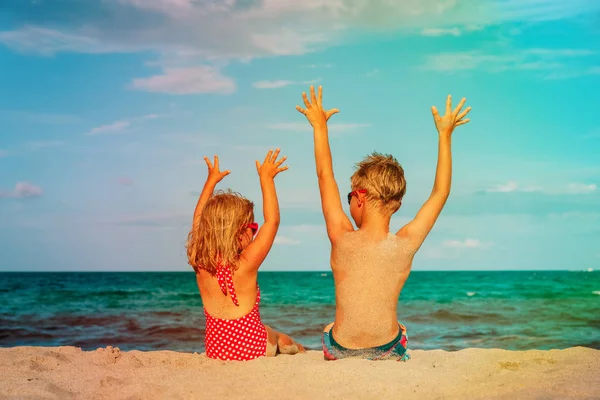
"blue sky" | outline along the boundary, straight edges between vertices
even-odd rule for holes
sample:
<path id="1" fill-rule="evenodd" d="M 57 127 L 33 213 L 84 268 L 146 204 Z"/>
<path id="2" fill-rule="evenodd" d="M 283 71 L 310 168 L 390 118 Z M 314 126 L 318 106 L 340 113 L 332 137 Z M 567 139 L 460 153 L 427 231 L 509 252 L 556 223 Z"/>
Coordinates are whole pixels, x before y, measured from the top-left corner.
<path id="1" fill-rule="evenodd" d="M 600 268 L 600 85 L 600 3 L 581 0 L 443 1 L 277 0 L 251 1 L 164 0 L 32 1 L 7 0 L 0 15 L 0 270 L 188 270 L 184 246 L 193 210 L 207 173 L 201 157 L 219 154 L 222 167 L 233 170 L 220 187 L 238 190 L 256 203 L 257 220 L 262 223 L 259 184 L 254 165 L 270 148 L 281 147 L 291 168 L 276 178 L 283 220 L 276 243 L 262 270 L 328 270 L 329 247 L 320 210 L 310 127 L 295 107 L 311 83 L 324 86 L 324 106 L 342 110 L 331 119 L 331 144 L 340 192 L 347 193 L 354 163 L 373 150 L 394 154 L 405 168 L 408 186 L 404 204 L 392 222 L 395 230 L 413 216 L 431 191 L 437 155 L 437 136 L 430 113 L 431 105 L 443 106 L 446 94 L 467 98 L 472 122 L 456 130 L 453 141 L 454 175 L 451 197 L 437 224 L 415 259 L 413 270 L 566 269 Z"/>

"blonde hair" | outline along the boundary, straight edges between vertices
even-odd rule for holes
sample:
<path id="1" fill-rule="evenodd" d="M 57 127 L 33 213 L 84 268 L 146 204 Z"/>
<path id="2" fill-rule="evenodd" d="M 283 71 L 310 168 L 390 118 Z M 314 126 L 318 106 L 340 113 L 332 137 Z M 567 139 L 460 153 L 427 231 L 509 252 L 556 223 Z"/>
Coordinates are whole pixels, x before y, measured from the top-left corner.
<path id="1" fill-rule="evenodd" d="M 369 204 L 376 209 L 383 212 L 388 215 L 395 213 L 400 207 L 402 199 L 406 191 L 406 182 L 403 168 L 393 156 L 374 152 L 355 165 L 357 169 L 351 177 L 351 186 L 353 190 L 366 189 L 366 198 L 372 201 Z"/>
<path id="2" fill-rule="evenodd" d="M 240 250 L 240 237 L 246 225 L 252 223 L 254 219 L 254 204 L 239 194 L 228 190 L 227 192 L 221 191 L 215 192 L 205 205 L 202 211 L 199 223 L 190 230 L 186 246 L 187 250 L 188 262 L 197 274 L 201 268 L 214 276 L 218 266 L 228 266 L 233 272 L 238 266 Z"/>

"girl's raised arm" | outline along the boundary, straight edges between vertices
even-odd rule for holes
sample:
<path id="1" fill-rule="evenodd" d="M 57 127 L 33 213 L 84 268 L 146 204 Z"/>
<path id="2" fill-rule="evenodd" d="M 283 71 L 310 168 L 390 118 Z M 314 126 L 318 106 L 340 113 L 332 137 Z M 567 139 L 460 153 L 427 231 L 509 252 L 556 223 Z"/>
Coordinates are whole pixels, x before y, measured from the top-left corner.
<path id="1" fill-rule="evenodd" d="M 279 206 L 274 181 L 275 176 L 280 172 L 288 169 L 288 166 L 280 167 L 287 157 L 283 157 L 277 161 L 281 149 L 276 149 L 276 151 L 269 150 L 262 165 L 256 160 L 257 171 L 259 175 L 263 199 L 263 204 L 264 224 L 259 230 L 255 239 L 242 253 L 241 257 L 247 270 L 253 271 L 257 271 L 271 249 L 277 233 L 280 221 L 280 217 Z"/>

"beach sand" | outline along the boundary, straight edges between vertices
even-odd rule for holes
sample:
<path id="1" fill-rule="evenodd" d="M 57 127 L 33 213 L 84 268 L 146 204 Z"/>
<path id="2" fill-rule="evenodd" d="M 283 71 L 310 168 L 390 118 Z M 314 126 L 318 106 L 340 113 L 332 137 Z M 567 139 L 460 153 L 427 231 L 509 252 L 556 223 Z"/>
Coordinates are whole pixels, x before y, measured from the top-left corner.
<path id="1" fill-rule="evenodd" d="M 600 399 L 600 350 L 578 347 L 562 350 L 509 351 L 496 349 L 466 349 L 454 352 L 438 350 L 410 350 L 412 359 L 405 363 L 393 361 L 374 361 L 350 359 L 327 362 L 320 351 L 310 351 L 300 355 L 258 359 L 246 362 L 226 362 L 208 359 L 204 354 L 181 353 L 170 351 L 122 351 L 111 346 L 87 352 L 75 347 L 26 347 L 0 348 L 0 398 L 111 399 L 401 399 Z"/>

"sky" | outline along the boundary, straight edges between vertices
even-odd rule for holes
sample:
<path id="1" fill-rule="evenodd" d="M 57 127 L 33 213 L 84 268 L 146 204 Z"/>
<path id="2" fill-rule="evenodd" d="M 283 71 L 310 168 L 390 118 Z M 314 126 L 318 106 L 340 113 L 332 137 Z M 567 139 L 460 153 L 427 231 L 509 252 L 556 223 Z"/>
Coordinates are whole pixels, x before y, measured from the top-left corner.
<path id="1" fill-rule="evenodd" d="M 406 171 L 407 191 L 402 207 L 391 221 L 394 232 L 411 219 L 431 192 L 437 157 L 437 137 L 430 111 L 432 104 L 443 110 L 446 95 L 467 99 L 471 122 L 453 133 L 453 189 L 443 213 L 414 260 L 413 270 L 583 270 L 600 266 L 600 2 L 589 0 L 396 0 L 222 0 L 3 0 L 0 10 L 0 271 L 192 271 L 187 263 L 185 245 L 194 208 L 207 174 L 203 156 L 219 155 L 222 168 L 233 171 L 217 188 L 238 191 L 254 202 L 257 222 L 262 223 L 260 186 L 253 160 L 262 160 L 269 149 L 280 147 L 290 169 L 275 177 L 282 214 L 279 234 L 262 270 L 328 270 L 330 249 L 320 208 L 311 130 L 304 116 L 294 110 L 311 84 L 323 85 L 324 107 L 341 109 L 329 122 L 335 176 L 344 200 L 355 164 L 372 151 L 395 155 Z"/>

